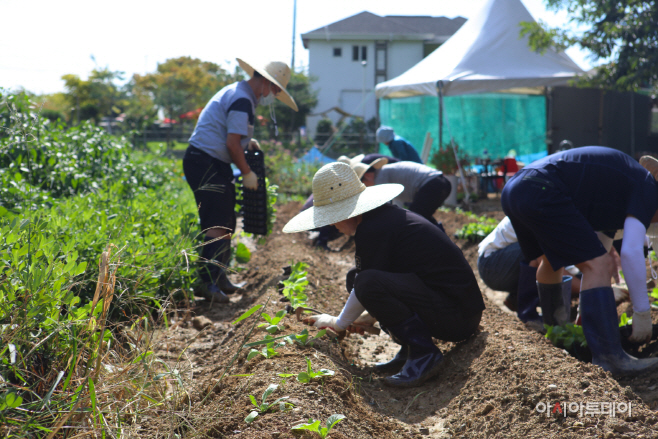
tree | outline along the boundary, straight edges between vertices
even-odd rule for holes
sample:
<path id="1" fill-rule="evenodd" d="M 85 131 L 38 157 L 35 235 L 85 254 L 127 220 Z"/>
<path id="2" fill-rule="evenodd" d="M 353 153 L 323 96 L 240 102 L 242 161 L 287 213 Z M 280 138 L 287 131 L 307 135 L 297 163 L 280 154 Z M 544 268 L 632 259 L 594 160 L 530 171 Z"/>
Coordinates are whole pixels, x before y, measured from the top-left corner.
<path id="1" fill-rule="evenodd" d="M 208 101 L 215 93 L 228 84 L 241 80 L 244 76 L 238 68 L 231 74 L 217 64 L 189 57 L 181 57 L 167 60 L 163 63 L 158 65 L 156 72 L 145 75 L 134 74 L 130 85 L 131 93 L 135 96 L 148 95 L 158 107 L 163 109 L 169 119 L 178 120 L 182 114 L 204 107 Z"/>
<path id="2" fill-rule="evenodd" d="M 298 113 L 280 101 L 276 99 L 274 106 L 276 120 L 279 131 L 288 133 L 293 132 L 305 125 L 306 116 L 312 112 L 318 102 L 317 94 L 319 93 L 311 88 L 311 83 L 316 79 L 307 76 L 302 73 L 297 73 L 293 72 L 286 89 L 294 99 L 298 107 Z M 256 113 L 267 119 L 270 119 L 269 107 L 259 106 Z M 270 123 L 270 136 L 274 135 L 274 127 Z"/>
<path id="3" fill-rule="evenodd" d="M 97 122 L 103 117 L 118 116 L 121 112 L 120 106 L 125 105 L 123 89 L 116 82 L 123 79 L 123 72 L 111 71 L 107 68 L 92 70 L 88 80 L 82 80 L 76 75 L 68 74 L 61 77 L 65 82 L 65 93 L 71 113 L 68 118 L 77 122 L 92 119 Z"/>
<path id="4" fill-rule="evenodd" d="M 599 67 L 595 76 L 578 81 L 583 85 L 604 87 L 622 91 L 631 91 L 641 87 L 658 87 L 658 7 L 655 1 L 631 0 L 546 0 L 547 8 L 555 10 L 566 9 L 571 16 L 570 21 L 583 31 L 575 32 L 557 28 L 549 28 L 544 22 L 523 24 L 521 34 L 529 36 L 530 47 L 541 53 L 549 47 L 561 50 L 574 45 L 591 51 L 597 59 L 610 60 L 604 65 Z"/>

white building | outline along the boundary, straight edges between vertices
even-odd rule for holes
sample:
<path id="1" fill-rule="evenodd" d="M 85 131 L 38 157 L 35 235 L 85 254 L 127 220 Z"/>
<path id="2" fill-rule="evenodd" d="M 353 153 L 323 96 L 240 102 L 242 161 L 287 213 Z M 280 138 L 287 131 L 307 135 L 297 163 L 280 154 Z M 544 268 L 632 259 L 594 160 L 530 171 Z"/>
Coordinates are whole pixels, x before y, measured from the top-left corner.
<path id="1" fill-rule="evenodd" d="M 310 135 L 314 136 L 317 123 L 326 114 L 335 124 L 341 116 L 331 108 L 338 108 L 352 115 L 365 117 L 366 122 L 377 115 L 377 104 L 374 92 L 375 85 L 398 76 L 416 64 L 438 47 L 457 31 L 467 19 L 460 17 L 453 18 L 425 16 L 379 16 L 366 11 L 301 35 L 305 49 L 309 49 L 309 75 L 318 78 L 312 87 L 319 91 L 318 104 L 314 111 L 318 115 L 307 118 L 307 128 Z"/>

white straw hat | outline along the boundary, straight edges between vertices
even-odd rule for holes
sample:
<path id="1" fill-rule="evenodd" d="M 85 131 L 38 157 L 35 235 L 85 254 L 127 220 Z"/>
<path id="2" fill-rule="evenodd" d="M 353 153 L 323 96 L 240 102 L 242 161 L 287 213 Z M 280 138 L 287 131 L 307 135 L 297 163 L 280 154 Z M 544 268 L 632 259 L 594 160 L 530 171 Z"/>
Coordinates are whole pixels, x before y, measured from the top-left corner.
<path id="1" fill-rule="evenodd" d="M 365 156 L 364 154 L 361 154 L 357 155 L 352 158 L 350 158 L 344 155 L 340 156 L 337 160 L 339 162 L 345 163 L 351 166 L 351 167 L 357 163 L 361 163 L 363 159 Z"/>
<path id="2" fill-rule="evenodd" d="M 312 182 L 314 202 L 314 206 L 302 212 L 290 220 L 282 230 L 286 233 L 300 232 L 333 224 L 359 215 L 374 209 L 393 199 L 403 191 L 404 187 L 399 184 L 385 184 L 367 187 L 362 183 L 354 171 L 347 164 L 339 162 L 333 162 L 322 167 L 315 175 Z"/>
<path id="3" fill-rule="evenodd" d="M 639 162 L 644 168 L 648 170 L 655 180 L 658 180 L 658 160 L 651 156 L 646 155 L 640 158 Z"/>
<path id="4" fill-rule="evenodd" d="M 250 64 L 239 58 L 236 59 L 241 68 L 252 78 L 255 70 L 268 80 L 278 86 L 283 91 L 275 97 L 295 111 L 299 110 L 294 100 L 286 89 L 290 79 L 291 75 L 290 69 L 287 64 L 283 62 L 273 61 L 269 62 L 262 66 L 257 64 L 252 63 Z"/>
<path id="5" fill-rule="evenodd" d="M 384 157 L 377 159 L 370 164 L 366 164 L 361 162 L 355 164 L 351 166 L 359 178 L 359 179 L 363 178 L 363 175 L 367 172 L 370 167 L 377 169 L 381 169 L 382 167 L 388 163 L 388 158 Z"/>

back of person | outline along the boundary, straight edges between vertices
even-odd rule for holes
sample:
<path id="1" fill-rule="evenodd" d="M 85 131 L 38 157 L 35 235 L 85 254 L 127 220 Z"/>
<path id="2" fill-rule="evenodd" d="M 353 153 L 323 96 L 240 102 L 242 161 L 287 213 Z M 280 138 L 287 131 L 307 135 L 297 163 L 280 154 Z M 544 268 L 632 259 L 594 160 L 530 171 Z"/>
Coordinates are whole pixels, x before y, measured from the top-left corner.
<path id="1" fill-rule="evenodd" d="M 395 200 L 407 203 L 412 202 L 414 197 L 418 191 L 425 183 L 442 174 L 442 172 L 418 163 L 407 161 L 399 161 L 401 162 L 384 165 L 380 170 L 376 171 L 375 184 L 396 183 L 402 184 L 405 188 L 403 192 Z"/>

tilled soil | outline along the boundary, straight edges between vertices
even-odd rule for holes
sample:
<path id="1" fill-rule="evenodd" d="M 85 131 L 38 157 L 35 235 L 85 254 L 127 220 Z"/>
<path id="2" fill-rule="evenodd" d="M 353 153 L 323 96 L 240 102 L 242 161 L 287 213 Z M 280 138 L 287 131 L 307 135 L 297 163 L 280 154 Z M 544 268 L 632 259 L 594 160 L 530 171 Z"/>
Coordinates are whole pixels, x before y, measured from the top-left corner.
<path id="1" fill-rule="evenodd" d="M 299 203 L 290 203 L 280 208 L 274 233 L 259 245 L 250 243 L 254 254 L 244 270 L 232 277 L 250 282 L 242 294 L 231 295 L 231 304 L 221 305 L 198 301 L 188 314 L 176 318 L 168 331 L 161 332 L 155 354 L 178 370 L 188 389 L 180 400 L 181 414 L 145 429 L 150 437 L 174 430 L 179 437 L 287 438 L 304 436 L 290 428 L 315 418 L 323 423 L 334 413 L 346 416 L 329 434 L 330 438 L 515 438 L 658 438 L 658 373 L 632 378 L 616 379 L 598 367 L 575 359 L 563 350 L 552 346 L 543 336 L 525 327 L 502 303 L 506 294 L 489 290 L 480 282 L 487 306 L 478 333 L 462 343 L 437 343 L 445 355 L 440 376 L 415 389 L 386 388 L 372 364 L 390 359 L 398 349 L 386 334 L 361 336 L 353 334 L 340 341 L 324 335 L 312 346 L 286 345 L 277 349 L 278 355 L 269 359 L 261 356 L 245 361 L 250 348 L 239 349 L 243 344 L 263 339 L 267 333 L 261 328 L 254 329 L 255 316 L 233 325 L 232 321 L 256 304 L 267 304 L 264 311 L 271 315 L 286 307 L 275 287 L 282 277 L 282 267 L 300 261 L 308 263 L 308 306 L 333 314 L 339 313 L 346 299 L 345 274 L 353 264 L 354 245 L 346 237 L 329 244 L 337 251 L 329 252 L 311 246 L 307 234 L 282 234 L 281 227 L 299 211 Z M 455 231 L 473 219 L 461 213 L 441 210 L 435 215 L 464 253 L 476 273 L 477 245 L 453 238 Z M 250 425 L 243 421 L 253 408 L 249 395 L 261 402 L 263 392 L 271 384 L 279 385 L 267 402 L 283 397 L 295 407 L 261 414 Z M 304 385 L 294 377 L 307 368 L 306 358 L 311 360 L 313 370 L 328 369 L 336 373 Z M 474 203 L 472 211 L 499 219 L 503 216 L 498 199 Z M 306 327 L 289 314 L 283 320 L 284 334 L 300 334 Z M 619 310 L 630 313 L 628 304 L 621 304 Z M 283 373 L 293 373 L 293 377 L 279 377 Z"/>

